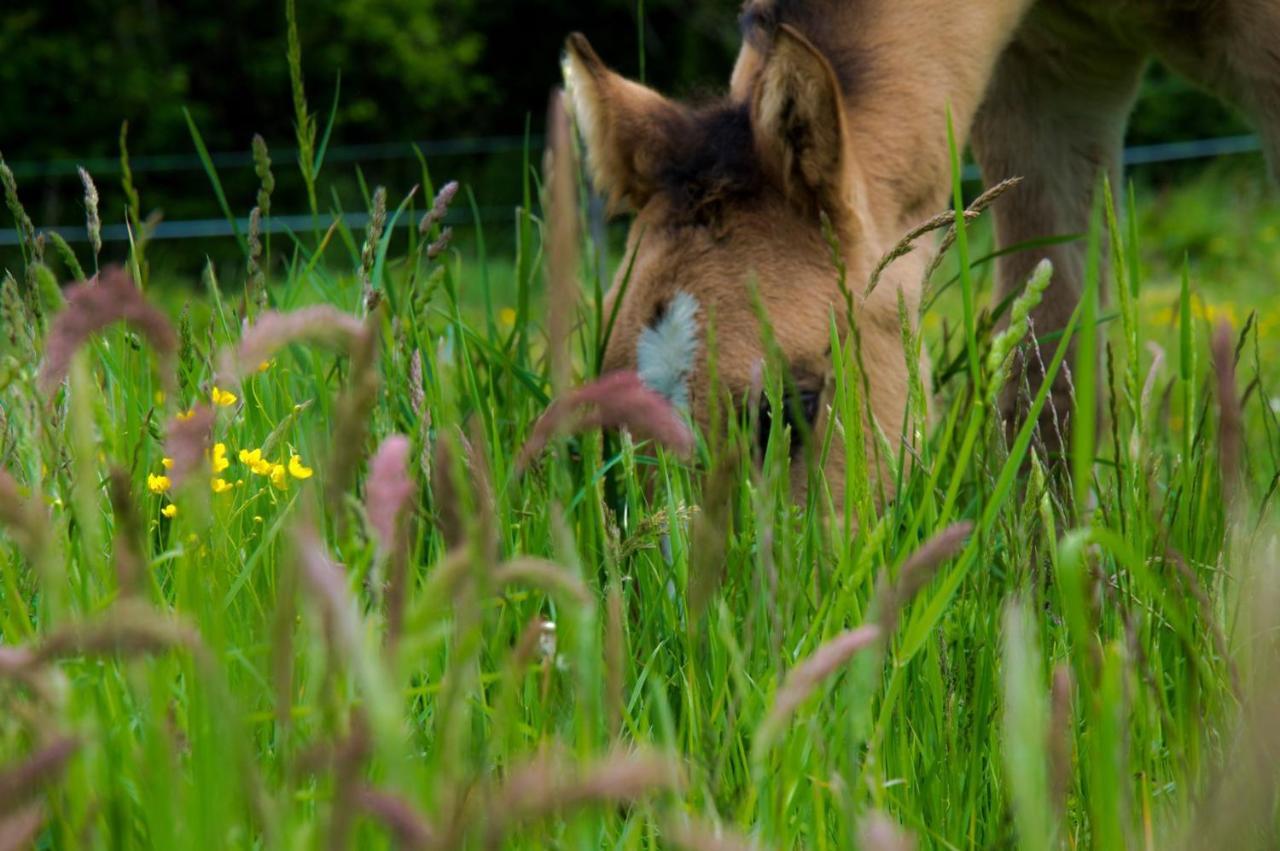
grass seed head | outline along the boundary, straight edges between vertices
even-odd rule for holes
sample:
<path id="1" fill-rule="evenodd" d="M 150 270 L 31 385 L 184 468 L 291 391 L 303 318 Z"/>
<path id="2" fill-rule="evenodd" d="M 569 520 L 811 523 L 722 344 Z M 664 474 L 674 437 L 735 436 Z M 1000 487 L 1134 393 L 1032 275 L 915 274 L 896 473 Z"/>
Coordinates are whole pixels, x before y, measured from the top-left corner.
<path id="1" fill-rule="evenodd" d="M 459 185 L 457 181 L 450 181 L 440 189 L 434 200 L 432 207 L 424 215 L 419 224 L 419 233 L 424 237 L 429 236 L 435 227 L 442 224 L 459 190 Z"/>
<path id="2" fill-rule="evenodd" d="M 35 229 L 19 198 L 16 181 L 12 171 L 4 160 L 3 155 L 0 155 L 0 185 L 3 189 L 6 204 L 15 222 L 18 232 L 20 241 L 29 257 L 33 257 L 37 254 Z"/>
<path id="3" fill-rule="evenodd" d="M 366 318 L 352 344 L 350 370 L 347 383 L 336 403 L 325 495 L 330 509 L 340 521 L 346 516 L 339 510 L 343 497 L 354 484 L 358 467 L 365 461 L 372 413 L 381 385 L 378 363 L 380 344 L 381 310 L 376 310 Z"/>
<path id="4" fill-rule="evenodd" d="M 774 699 L 774 703 L 757 731 L 757 748 L 765 748 L 781 730 L 804 701 L 810 696 L 831 676 L 839 670 L 858 652 L 872 645 L 882 634 L 879 625 L 866 625 L 859 628 L 843 632 L 825 643 L 789 672 Z"/>
<path id="5" fill-rule="evenodd" d="M 683 768 L 674 757 L 652 752 L 638 750 L 617 752 L 586 764 L 576 763 L 557 753 L 547 753 L 509 769 L 505 781 L 491 793 L 484 815 L 487 825 L 486 848 L 499 848 L 503 838 L 515 825 L 591 805 L 632 803 L 663 791 L 680 791 L 685 785 Z"/>
<path id="6" fill-rule="evenodd" d="M 82 656 L 96 657 L 117 656 L 131 658 L 165 653 L 175 649 L 185 649 L 192 652 L 202 664 L 208 664 L 209 659 L 198 632 L 185 621 L 165 615 L 142 601 L 118 601 L 109 610 L 93 619 L 68 623 L 50 632 L 37 647 L 33 659 L 33 665 L 44 665 L 61 659 Z"/>
<path id="7" fill-rule="evenodd" d="M 66 377 L 72 357 L 91 335 L 118 321 L 125 322 L 146 337 L 162 362 L 161 377 L 171 389 L 175 371 L 173 367 L 178 345 L 177 335 L 165 314 L 148 302 L 129 275 L 120 267 L 111 267 L 101 273 L 96 284 L 89 282 L 74 285 L 66 292 L 66 307 L 55 316 L 46 340 L 45 360 L 40 369 L 39 382 L 42 392 L 49 394 Z"/>
<path id="8" fill-rule="evenodd" d="M 36 847 L 35 842 L 46 818 L 43 802 L 31 802 L 8 814 L 0 814 L 0 851 L 19 851 Z"/>
<path id="9" fill-rule="evenodd" d="M 885 635 L 891 635 L 896 628 L 901 611 L 933 578 L 941 565 L 959 553 L 972 531 L 973 523 L 966 521 L 953 525 L 931 537 L 904 564 L 895 582 L 882 584 L 877 596 L 877 609 Z"/>
<path id="10" fill-rule="evenodd" d="M 882 812 L 874 811 L 864 817 L 859 828 L 859 843 L 863 851 L 914 851 L 915 842 L 894 819 Z"/>
<path id="11" fill-rule="evenodd" d="M 38 562 L 44 553 L 49 540 L 50 529 L 48 513 L 33 500 L 23 496 L 17 482 L 4 470 L 0 468 L 0 527 L 7 528 L 14 541 L 32 562 Z"/>
<path id="12" fill-rule="evenodd" d="M 248 301 L 259 311 L 264 310 L 267 305 L 266 282 L 262 264 L 263 247 L 262 242 L 262 212 L 260 207 L 255 206 L 250 213 L 248 227 L 248 269 L 246 283 Z"/>
<path id="13" fill-rule="evenodd" d="M 725 578 L 726 554 L 741 466 L 741 454 L 736 449 L 722 453 L 714 463 L 705 488 L 701 509 L 693 518 L 690 531 L 688 583 L 688 604 L 691 612 L 697 617 L 701 616 L 720 588 Z"/>
<path id="14" fill-rule="evenodd" d="M 374 306 L 374 287 L 376 283 L 371 279 L 386 220 L 386 208 L 387 192 L 385 186 L 377 186 L 372 197 L 372 207 L 365 241 L 362 247 L 359 277 L 364 289 L 366 309 L 371 311 Z"/>
<path id="15" fill-rule="evenodd" d="M 1049 761 L 1049 779 L 1052 802 L 1060 815 L 1065 814 L 1072 775 L 1072 765 L 1071 758 L 1073 738 L 1072 703 L 1072 692 L 1073 688 L 1070 667 L 1066 662 L 1055 666 L 1051 690 L 1049 738 L 1047 745 Z"/>
<path id="16" fill-rule="evenodd" d="M 352 607 L 345 573 L 331 558 L 322 541 L 309 523 L 302 523 L 295 529 L 292 537 L 302 585 L 320 614 L 326 641 L 330 649 L 331 664 L 341 659 L 350 659 L 354 654 L 358 637 L 358 628 Z"/>
<path id="17" fill-rule="evenodd" d="M 259 180 L 259 190 L 257 196 L 257 206 L 263 217 L 270 217 L 270 200 L 275 187 L 275 181 L 271 168 L 271 162 L 266 142 L 260 134 L 255 134 L 252 140 L 252 150 L 255 173 Z"/>
<path id="18" fill-rule="evenodd" d="M 29 308 L 24 302 L 16 279 L 6 271 L 0 282 L 0 331 L 4 336 L 0 340 L 11 357 L 26 358 L 34 349 L 34 339 L 33 335 L 34 319 Z"/>
<path id="19" fill-rule="evenodd" d="M 605 701 L 609 733 L 615 739 L 622 735 L 626 697 L 625 691 L 626 639 L 622 589 L 617 581 L 610 583 L 606 596 L 605 641 L 604 645 L 605 687 Z"/>
<path id="20" fill-rule="evenodd" d="M 314 343 L 352 353 L 364 332 L 364 325 L 355 317 L 329 305 L 317 305 L 286 313 L 270 312 L 261 314 L 251 328 L 245 333 L 231 358 L 224 358 L 222 377 L 227 384 L 238 384 L 240 380 L 256 371 L 261 363 L 269 361 L 283 348 L 293 343 Z"/>
<path id="21" fill-rule="evenodd" d="M 378 538 L 378 543 L 385 553 L 392 553 L 400 543 L 399 523 L 408 509 L 416 488 L 408 472 L 408 463 L 411 446 L 408 438 L 402 435 L 391 435 L 383 441 L 370 463 L 369 475 L 366 485 L 366 507 L 370 522 Z"/>
<path id="22" fill-rule="evenodd" d="M 638 375 L 630 371 L 619 371 L 569 392 L 552 403 L 537 422 L 519 458 L 518 467 L 525 468 L 540 455 L 552 438 L 558 434 L 579 432 L 595 428 L 627 428 L 643 439 L 651 439 L 682 456 L 692 453 L 694 442 L 692 431 L 670 402 L 643 384 Z"/>
<path id="23" fill-rule="evenodd" d="M 24 761 L 0 771 L 0 817 L 7 815 L 27 804 L 47 786 L 58 778 L 80 746 L 79 740 L 69 736 L 61 736 L 40 747 Z"/>
<path id="24" fill-rule="evenodd" d="M 121 594 L 128 596 L 140 594 L 143 590 L 142 584 L 147 568 L 143 555 L 142 544 L 144 535 L 143 526 L 134 497 L 131 480 L 127 473 L 118 467 L 110 470 L 108 490 L 115 520 L 115 538 L 113 550 L 113 559 Z"/>
<path id="25" fill-rule="evenodd" d="M 665 842 L 682 851 L 765 851 L 764 845 L 719 824 L 690 818 L 678 821 L 670 820 L 663 825 L 662 837 Z"/>
<path id="26" fill-rule="evenodd" d="M 1036 266 L 1022 293 L 1016 297 L 1011 308 L 1009 322 L 1006 328 L 996 336 L 988 353 L 986 368 L 990 383 L 989 401 L 994 402 L 1006 384 L 1009 362 L 1015 349 L 1027 335 L 1031 311 L 1039 305 L 1053 277 L 1053 264 L 1046 257 Z"/>
<path id="27" fill-rule="evenodd" d="M 46 236 L 53 246 L 55 253 L 62 262 L 73 279 L 78 281 L 85 280 L 86 276 L 73 250 L 62 235 L 56 231 L 51 231 L 46 234 L 42 233 L 42 237 Z M 56 289 L 56 280 L 53 285 Z"/>
<path id="28" fill-rule="evenodd" d="M 34 652 L 29 648 L 0 645 L 0 677 L 21 677 L 33 669 L 37 661 Z"/>
<path id="29" fill-rule="evenodd" d="M 462 438 L 460 430 L 455 429 L 450 433 L 435 440 L 430 468 L 432 507 L 435 523 L 448 550 L 457 549 L 465 539 L 465 528 L 461 512 L 459 482 L 455 473 L 455 449 Z"/>
<path id="30" fill-rule="evenodd" d="M 1152 362 L 1141 393 L 1141 409 L 1150 410 L 1151 402 L 1158 379 L 1165 362 L 1166 356 L 1165 349 L 1150 340 L 1146 346 L 1152 357 Z"/>
<path id="31" fill-rule="evenodd" d="M 564 602 L 587 606 L 593 602 L 593 596 L 581 579 L 559 564 L 543 559 L 528 557 L 519 557 L 503 563 L 494 571 L 493 580 L 496 586 L 519 584 L 531 586 L 560 599 Z"/>
<path id="32" fill-rule="evenodd" d="M 390 640 L 394 641 L 400 634 L 407 591 L 408 540 L 407 523 L 413 497 L 418 489 L 409 474 L 410 440 L 402 435 L 392 435 L 384 441 L 372 459 L 366 487 L 366 513 L 378 539 L 378 545 L 388 562 L 386 601 Z"/>
<path id="33" fill-rule="evenodd" d="M 81 166 L 77 170 L 84 188 L 84 201 L 86 213 L 86 227 L 90 243 L 93 250 L 95 265 L 102 248 L 101 231 L 101 221 L 99 211 L 99 195 L 95 184 L 89 172 Z"/>
<path id="34" fill-rule="evenodd" d="M 395 838 L 400 847 L 411 850 L 437 848 L 440 844 L 440 833 L 421 812 L 401 796 L 367 786 L 361 786 L 355 792 L 355 805 L 383 824 Z"/>
<path id="35" fill-rule="evenodd" d="M 439 238 L 434 241 L 428 246 L 426 251 L 428 259 L 434 261 L 447 251 L 452 241 L 453 235 L 453 231 L 451 227 L 447 227 L 442 230 Z"/>
<path id="36" fill-rule="evenodd" d="M 201 467 L 210 448 L 212 431 L 216 415 L 211 405 L 201 404 L 193 408 L 189 416 L 172 418 L 167 427 L 167 437 L 165 445 L 165 457 L 172 459 L 173 463 L 167 474 L 174 488 L 180 488 L 185 479 Z"/>
<path id="37" fill-rule="evenodd" d="M 1230 509 L 1236 507 L 1243 489 L 1244 475 L 1242 464 L 1243 430 L 1243 419 L 1237 386 L 1234 350 L 1234 334 L 1231 324 L 1224 320 L 1217 327 L 1212 344 L 1213 365 L 1216 378 L 1219 413 L 1219 452 L 1224 500 Z"/>

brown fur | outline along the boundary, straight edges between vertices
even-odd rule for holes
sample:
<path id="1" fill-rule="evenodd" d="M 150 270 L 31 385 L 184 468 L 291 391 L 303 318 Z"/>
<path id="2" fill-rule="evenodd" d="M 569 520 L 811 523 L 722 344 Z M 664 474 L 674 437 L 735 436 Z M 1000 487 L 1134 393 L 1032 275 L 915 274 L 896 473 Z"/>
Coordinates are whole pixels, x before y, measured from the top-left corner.
<path id="1" fill-rule="evenodd" d="M 1017 174 L 1026 180 L 996 207 L 1002 244 L 1084 230 L 1099 172 L 1116 169 L 1126 119 L 1147 57 L 1155 53 L 1202 85 L 1244 108 L 1258 126 L 1274 168 L 1280 167 L 1280 4 L 1272 0 L 917 0 L 749 0 L 742 15 L 744 42 L 724 101 L 696 107 L 677 104 L 608 70 L 580 35 L 569 38 L 566 77 L 596 183 L 616 205 L 636 212 L 627 248 L 635 268 L 606 355 L 606 368 L 634 367 L 637 340 L 678 290 L 699 299 L 699 323 L 715 322 L 721 381 L 739 400 L 748 390 L 763 347 L 746 286 L 754 281 L 799 386 L 821 386 L 831 367 L 827 345 L 830 316 L 842 314 L 843 299 L 819 222 L 823 213 L 834 223 L 850 277 L 876 426 L 896 444 L 907 399 L 907 366 L 896 313 L 899 291 L 915 316 L 922 273 L 930 258 L 919 251 L 896 261 L 869 295 L 865 283 L 876 263 L 904 232 L 946 207 L 950 177 L 945 116 L 950 109 L 961 143 L 971 134 L 985 178 L 992 183 Z M 1010 256 L 1000 266 L 1000 297 L 1020 287 L 1034 265 L 1047 255 L 1055 262 L 1055 280 L 1033 320 L 1040 334 L 1062 327 L 1075 305 L 1082 275 L 1081 246 L 1063 245 Z M 704 349 L 688 388 L 694 417 L 706 426 L 708 381 Z M 827 472 L 834 496 L 843 490 L 843 458 L 835 451 Z M 1063 385 L 1054 388 L 1059 408 L 1067 406 Z"/>

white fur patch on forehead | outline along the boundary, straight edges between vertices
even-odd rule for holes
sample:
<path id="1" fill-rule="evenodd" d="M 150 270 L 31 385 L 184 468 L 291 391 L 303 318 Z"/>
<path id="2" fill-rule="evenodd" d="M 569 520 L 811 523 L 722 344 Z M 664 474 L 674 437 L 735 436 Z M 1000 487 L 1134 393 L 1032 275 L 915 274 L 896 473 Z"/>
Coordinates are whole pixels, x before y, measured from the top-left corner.
<path id="1" fill-rule="evenodd" d="M 643 330 L 637 344 L 637 360 L 639 377 L 647 386 L 667 399 L 678 408 L 687 409 L 689 405 L 689 378 L 694 369 L 698 346 L 697 315 L 700 306 L 696 298 L 680 290 L 668 303 L 664 314 L 656 324 Z"/>

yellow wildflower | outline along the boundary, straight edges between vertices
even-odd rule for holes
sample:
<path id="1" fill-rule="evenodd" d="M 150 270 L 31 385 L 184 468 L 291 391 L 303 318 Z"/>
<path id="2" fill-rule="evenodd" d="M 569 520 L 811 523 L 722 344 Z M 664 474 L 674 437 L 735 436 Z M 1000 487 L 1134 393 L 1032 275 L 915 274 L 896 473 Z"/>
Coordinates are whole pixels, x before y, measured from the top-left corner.
<path id="1" fill-rule="evenodd" d="M 286 467 L 282 464 L 270 465 L 269 477 L 272 485 L 279 489 L 284 490 L 287 486 Z"/>
<path id="2" fill-rule="evenodd" d="M 178 508 L 175 504 L 171 503 L 161 508 L 161 513 L 164 517 L 172 519 L 178 515 Z"/>
<path id="3" fill-rule="evenodd" d="M 229 467 L 230 463 L 227 457 L 227 448 L 224 443 L 220 442 L 214 444 L 212 452 L 212 469 L 215 474 L 221 473 Z"/>
<path id="4" fill-rule="evenodd" d="M 188 421 L 194 416 L 194 409 L 190 409 L 180 412 L 176 415 L 176 419 L 183 422 Z"/>
<path id="5" fill-rule="evenodd" d="M 259 475 L 270 475 L 272 471 L 273 465 L 263 457 L 261 449 L 255 449 L 251 451 L 247 450 L 240 450 L 239 456 L 240 461 L 250 467 L 251 471 Z"/>
<path id="6" fill-rule="evenodd" d="M 174 463 L 172 458 L 165 457 L 160 460 L 162 465 L 165 470 L 172 470 Z"/>
<path id="7" fill-rule="evenodd" d="M 211 394 L 211 400 L 214 405 L 220 407 L 228 407 L 234 405 L 238 401 L 238 397 L 234 394 L 228 391 L 224 391 L 215 385 L 212 389 Z"/>
<path id="8" fill-rule="evenodd" d="M 271 367 L 272 363 L 268 361 L 261 361 L 258 366 L 257 369 L 259 373 L 265 372 Z"/>
<path id="9" fill-rule="evenodd" d="M 516 311 L 508 307 L 502 309 L 499 314 L 499 322 L 502 326 L 509 327 L 514 327 L 517 317 Z"/>
<path id="10" fill-rule="evenodd" d="M 163 493 L 169 490 L 171 486 L 171 480 L 166 476 L 162 475 L 148 474 L 147 481 L 148 488 L 152 493 L 159 494 Z"/>
<path id="11" fill-rule="evenodd" d="M 303 465 L 300 456 L 296 455 L 292 455 L 288 464 L 288 471 L 291 476 L 298 479 L 309 479 L 313 474 L 313 470 Z"/>
<path id="12" fill-rule="evenodd" d="M 225 479 L 219 478 L 214 478 L 211 483 L 212 491 L 216 494 L 221 494 L 231 489 L 232 485 L 228 483 Z"/>

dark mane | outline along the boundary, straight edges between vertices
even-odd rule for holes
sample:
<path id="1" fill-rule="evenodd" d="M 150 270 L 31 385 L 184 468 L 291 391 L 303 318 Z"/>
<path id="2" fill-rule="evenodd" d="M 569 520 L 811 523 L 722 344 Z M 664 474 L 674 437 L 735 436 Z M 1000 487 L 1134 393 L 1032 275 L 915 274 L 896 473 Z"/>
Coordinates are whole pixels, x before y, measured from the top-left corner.
<path id="1" fill-rule="evenodd" d="M 859 82 L 865 73 L 865 58 L 862 52 L 841 43 L 835 36 L 840 28 L 850 26 L 849 16 L 854 13 L 847 2 L 837 9 L 834 0 L 748 0 L 739 19 L 744 39 L 762 53 L 767 52 L 778 27 L 783 24 L 788 24 L 800 32 L 825 56 L 832 66 L 845 98 L 851 98 L 856 94 Z"/>
<path id="2" fill-rule="evenodd" d="M 726 206 L 752 203 L 763 194 L 765 178 L 755 151 L 748 105 L 725 100 L 689 110 L 681 115 L 681 120 L 663 135 L 668 141 L 659 175 L 659 187 L 671 206 L 673 226 L 713 226 Z"/>
<path id="3" fill-rule="evenodd" d="M 666 140 L 658 177 L 659 190 L 670 205 L 672 226 L 714 226 L 727 207 L 748 205 L 762 199 L 768 183 L 756 153 L 752 131 L 749 104 L 725 98 L 680 112 L 662 134 Z M 850 25 L 848 0 L 837 8 L 834 0 L 748 0 L 740 20 L 745 40 L 762 53 L 767 53 L 779 26 L 786 23 L 805 35 L 832 65 L 845 98 L 852 98 L 865 71 L 861 51 L 839 46 L 835 34 L 841 26 Z"/>

